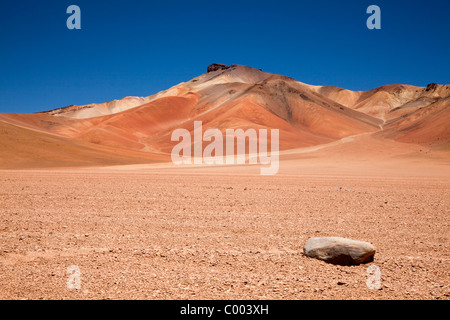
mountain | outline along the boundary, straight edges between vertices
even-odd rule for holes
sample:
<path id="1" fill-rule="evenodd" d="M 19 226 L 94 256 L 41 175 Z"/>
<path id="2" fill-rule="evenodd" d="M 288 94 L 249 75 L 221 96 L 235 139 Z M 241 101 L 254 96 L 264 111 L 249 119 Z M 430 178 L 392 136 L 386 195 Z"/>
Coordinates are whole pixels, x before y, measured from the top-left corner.
<path id="1" fill-rule="evenodd" d="M 161 161 L 170 161 L 169 155 L 176 142 L 171 142 L 171 134 L 175 129 L 184 128 L 192 132 L 194 127 L 194 121 L 202 121 L 203 129 L 218 128 L 224 133 L 226 129 L 279 129 L 280 147 L 283 151 L 316 146 L 325 146 L 349 137 L 357 137 L 364 134 L 371 135 L 375 138 L 425 145 L 447 145 L 450 140 L 449 120 L 450 114 L 450 85 L 429 84 L 426 88 L 407 85 L 387 85 L 368 91 L 352 91 L 336 87 L 309 85 L 281 75 L 273 74 L 246 66 L 214 64 L 208 67 L 207 72 L 187 82 L 181 83 L 169 89 L 147 97 L 129 97 L 104 103 L 95 103 L 83 106 L 73 106 L 32 114 L 0 114 L 0 167 L 14 167 L 13 158 L 24 166 L 39 167 L 39 158 L 44 165 L 64 166 L 71 165 L 104 165 Z M 41 145 L 44 140 L 47 157 L 41 154 L 41 148 L 30 147 Z M 76 154 L 76 157 L 64 158 L 64 154 Z"/>

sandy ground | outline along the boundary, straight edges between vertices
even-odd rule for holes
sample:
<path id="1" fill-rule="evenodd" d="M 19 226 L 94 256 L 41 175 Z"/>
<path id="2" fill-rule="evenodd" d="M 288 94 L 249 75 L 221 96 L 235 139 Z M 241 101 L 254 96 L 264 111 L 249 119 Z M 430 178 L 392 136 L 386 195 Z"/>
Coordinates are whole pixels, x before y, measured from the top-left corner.
<path id="1" fill-rule="evenodd" d="M 176 168 L 143 165 L 97 169 L 0 171 L 0 299 L 450 299 L 450 257 L 449 244 L 450 172 L 448 165 L 424 166 L 379 166 L 376 172 L 368 165 L 317 165 L 302 166 L 301 162 L 284 160 L 277 176 L 260 176 L 258 168 L 247 166 L 192 168 Z M 337 266 L 303 256 L 302 247 L 312 236 L 340 236 L 371 242 L 378 249 L 373 263 L 351 267 Z M 81 289 L 68 290 L 67 267 L 77 265 L 81 273 Z M 377 265 L 381 272 L 381 289 L 369 289 L 367 267 Z"/>

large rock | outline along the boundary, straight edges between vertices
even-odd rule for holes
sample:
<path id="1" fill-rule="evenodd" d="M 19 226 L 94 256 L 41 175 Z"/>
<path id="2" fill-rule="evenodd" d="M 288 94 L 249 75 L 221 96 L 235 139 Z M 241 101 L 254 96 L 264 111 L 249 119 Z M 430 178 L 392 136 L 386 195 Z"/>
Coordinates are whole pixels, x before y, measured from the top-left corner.
<path id="1" fill-rule="evenodd" d="M 210 65 L 209 65 L 207 69 L 208 74 L 210 72 L 211 72 L 219 70 L 225 70 L 231 68 L 226 65 L 222 64 L 215 63 Z"/>
<path id="2" fill-rule="evenodd" d="M 322 260 L 329 263 L 341 265 L 355 265 L 373 261 L 375 253 L 375 247 L 371 244 L 367 242 L 354 240 L 340 237 L 315 237 L 309 239 L 302 250 L 306 256 Z"/>

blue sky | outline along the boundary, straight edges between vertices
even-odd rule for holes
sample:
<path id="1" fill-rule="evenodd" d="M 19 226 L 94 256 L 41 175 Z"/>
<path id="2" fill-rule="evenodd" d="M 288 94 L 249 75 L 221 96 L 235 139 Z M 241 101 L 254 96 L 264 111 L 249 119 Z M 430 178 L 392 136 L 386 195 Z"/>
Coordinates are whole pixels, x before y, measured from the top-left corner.
<path id="1" fill-rule="evenodd" d="M 397 83 L 425 86 L 431 82 L 450 84 L 450 0 L 408 1 L 404 0 L 386 1 L 373 0 L 325 1 L 268 1 L 260 0 L 196 1 L 138 1 L 52 0 L 34 1 L 0 0 L 0 112 L 36 112 L 69 105 L 108 101 L 130 95 L 147 96 L 202 74 L 210 63 L 241 64 L 292 77 L 306 83 L 318 85 L 333 85 L 353 90 L 368 90 L 384 84 Z M 381 30 L 370 30 L 366 28 L 367 6 L 375 4 L 381 8 Z M 70 30 L 66 28 L 67 7 L 74 4 L 81 8 L 81 30 Z"/>

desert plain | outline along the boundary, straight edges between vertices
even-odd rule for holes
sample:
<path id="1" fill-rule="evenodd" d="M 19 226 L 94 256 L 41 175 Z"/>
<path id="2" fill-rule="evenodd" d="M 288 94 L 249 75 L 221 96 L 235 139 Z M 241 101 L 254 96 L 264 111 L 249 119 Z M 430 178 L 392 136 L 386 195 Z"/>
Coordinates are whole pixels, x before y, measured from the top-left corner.
<path id="1" fill-rule="evenodd" d="M 0 263 L 0 299 L 449 299 L 450 262 L 449 241 L 450 176 L 449 163 L 441 159 L 427 159 L 419 155 L 414 159 L 367 161 L 338 161 L 312 160 L 304 155 L 281 156 L 280 171 L 276 176 L 261 176 L 255 166 L 212 166 L 179 168 L 169 165 L 133 165 L 101 168 L 26 170 L 0 171 L 0 234 L 1 240 Z M 309 238 L 316 236 L 341 236 L 371 242 L 377 249 L 373 263 L 354 266 L 337 266 L 303 256 L 302 247 Z M 81 289 L 67 289 L 68 266 L 78 266 L 81 273 Z M 381 289 L 368 289 L 368 265 L 377 265 L 381 272 Z"/>

